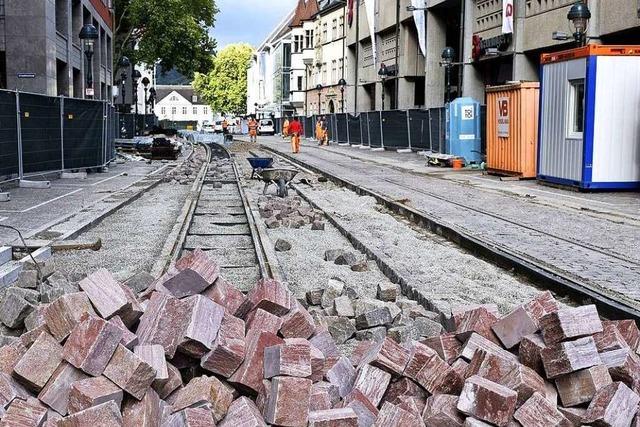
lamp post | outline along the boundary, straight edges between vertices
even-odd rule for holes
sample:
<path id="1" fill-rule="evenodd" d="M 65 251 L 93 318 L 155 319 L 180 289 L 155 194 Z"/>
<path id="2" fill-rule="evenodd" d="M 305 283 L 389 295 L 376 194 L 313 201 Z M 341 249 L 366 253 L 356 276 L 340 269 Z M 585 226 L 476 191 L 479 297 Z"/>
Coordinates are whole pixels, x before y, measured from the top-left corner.
<path id="1" fill-rule="evenodd" d="M 134 136 L 138 136 L 138 124 L 137 120 L 138 112 L 138 82 L 141 77 L 140 71 L 134 68 L 132 72 L 133 102 L 135 106 L 134 109 Z"/>
<path id="2" fill-rule="evenodd" d="M 145 117 L 148 113 L 148 108 L 147 108 L 149 104 L 148 93 L 148 87 L 150 83 L 150 79 L 146 76 L 142 79 L 142 83 L 144 87 L 144 111 Z"/>
<path id="3" fill-rule="evenodd" d="M 340 87 L 341 97 L 341 112 L 344 113 L 345 111 L 345 101 L 344 94 L 347 83 L 345 79 L 341 78 L 338 83 Z"/>
<path id="4" fill-rule="evenodd" d="M 441 56 L 442 60 L 441 66 L 445 67 L 445 86 L 446 90 L 445 99 L 447 105 L 451 100 L 451 70 L 454 65 L 453 60 L 455 56 L 455 50 L 450 47 L 446 47 L 443 51 Z"/>
<path id="5" fill-rule="evenodd" d="M 382 106 L 381 110 L 384 111 L 385 109 L 385 86 L 386 80 L 389 75 L 389 72 L 386 65 L 383 63 L 378 71 L 378 74 L 381 78 L 382 85 L 381 94 Z"/>
<path id="6" fill-rule="evenodd" d="M 317 84 L 316 88 L 318 92 L 318 114 L 320 115 L 322 114 L 321 109 L 321 92 L 323 88 L 322 84 Z"/>
<path id="7" fill-rule="evenodd" d="M 572 22 L 575 31 L 573 35 L 575 40 L 579 47 L 585 46 L 587 41 L 587 37 L 586 35 L 588 26 L 588 22 L 591 17 L 591 13 L 587 5 L 580 0 L 573 5 L 568 13 L 567 19 Z"/>
<path id="8" fill-rule="evenodd" d="M 95 26 L 91 24 L 87 24 L 82 27 L 79 36 L 84 46 L 84 52 L 87 59 L 86 85 L 85 94 L 88 99 L 93 99 L 94 95 L 93 84 L 92 59 L 94 52 L 94 46 L 95 40 L 97 40 L 99 36 L 98 32 Z"/>
<path id="9" fill-rule="evenodd" d="M 157 93 L 156 95 L 156 89 L 153 87 L 151 87 L 149 91 L 150 99 L 149 98 L 150 106 L 150 113 L 153 114 L 155 113 L 155 105 Z"/>
<path id="10" fill-rule="evenodd" d="M 127 70 L 130 65 L 130 61 L 128 57 L 124 56 L 120 60 L 118 65 L 122 69 L 121 76 L 121 84 L 122 106 L 122 113 L 126 113 L 125 109 L 126 99 L 126 90 Z"/>

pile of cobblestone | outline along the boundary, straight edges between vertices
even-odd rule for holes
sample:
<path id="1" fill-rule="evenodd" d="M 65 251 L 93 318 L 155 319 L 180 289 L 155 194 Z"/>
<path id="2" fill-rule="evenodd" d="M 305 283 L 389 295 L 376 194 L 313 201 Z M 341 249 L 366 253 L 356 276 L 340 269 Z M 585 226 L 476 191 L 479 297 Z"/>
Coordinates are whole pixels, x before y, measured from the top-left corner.
<path id="1" fill-rule="evenodd" d="M 337 278 L 298 301 L 284 283 L 261 279 L 247 295 L 220 277 L 220 266 L 199 249 L 178 260 L 164 275 L 155 280 L 141 274 L 121 284 L 104 268 L 90 275 L 50 302 L 35 305 L 25 332 L 0 346 L 0 425 L 79 427 L 121 426 L 332 426 L 562 426 L 583 425 L 626 426 L 638 421 L 640 362 L 637 354 L 640 332 L 633 321 L 601 321 L 594 305 L 563 309 L 548 291 L 502 317 L 492 305 L 461 307 L 446 319 L 401 296 L 396 284 L 379 284 L 376 299 L 360 299 Z"/>
<path id="2" fill-rule="evenodd" d="M 172 171 L 168 173 L 164 179 L 165 182 L 182 185 L 191 185 L 195 180 L 202 165 L 206 160 L 206 152 L 203 148 L 198 146 L 193 150 L 195 150 L 192 156 L 186 160 Z"/>
<path id="3" fill-rule="evenodd" d="M 302 199 L 298 196 L 293 196 L 281 198 L 269 195 L 258 197 L 258 204 L 260 216 L 264 219 L 265 225 L 270 229 L 281 228 L 279 227 L 299 229 L 309 224 L 313 230 L 323 231 L 325 227 L 324 218 L 324 214 L 308 206 L 303 206 Z"/>

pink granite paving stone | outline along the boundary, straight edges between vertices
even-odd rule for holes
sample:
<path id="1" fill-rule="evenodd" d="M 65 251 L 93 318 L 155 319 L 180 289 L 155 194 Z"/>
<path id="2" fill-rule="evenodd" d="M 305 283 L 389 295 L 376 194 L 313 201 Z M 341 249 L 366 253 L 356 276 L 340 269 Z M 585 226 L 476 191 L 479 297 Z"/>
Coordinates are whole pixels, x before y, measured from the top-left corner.
<path id="1" fill-rule="evenodd" d="M 252 310 L 262 309 L 277 316 L 285 316 L 291 309 L 291 294 L 285 285 L 275 280 L 267 279 L 261 279 L 247 296 L 253 305 Z"/>
<path id="2" fill-rule="evenodd" d="M 373 427 L 400 426 L 414 426 L 419 427 L 424 425 L 422 420 L 419 416 L 399 407 L 401 406 L 394 405 L 386 401 L 382 406 L 380 410 L 376 421 Z"/>
<path id="3" fill-rule="evenodd" d="M 436 394 L 426 399 L 425 406 L 422 416 L 423 422 L 430 427 L 459 427 L 463 425 L 464 419 L 461 413 L 457 410 L 458 396 L 443 394 Z"/>
<path id="4" fill-rule="evenodd" d="M 517 396 L 516 392 L 498 384 L 478 376 L 473 376 L 466 380 L 464 387 L 458 401 L 457 409 L 465 414 L 488 422 L 502 427 L 507 425 L 510 421 L 516 408 Z"/>
<path id="5" fill-rule="evenodd" d="M 233 401 L 229 408 L 226 416 L 218 425 L 218 427 L 265 427 L 268 425 L 264 422 L 262 414 L 254 402 L 248 398 L 243 396 Z"/>
<path id="6" fill-rule="evenodd" d="M 555 382 L 562 404 L 566 407 L 570 407 L 590 402 L 598 390 L 612 383 L 612 379 L 606 366 L 602 365 L 592 367 L 582 370 L 557 378 Z"/>
<path id="7" fill-rule="evenodd" d="M 10 376 L 4 373 L 0 373 L 0 418 L 3 409 L 5 409 L 16 399 L 26 400 L 30 395 L 29 391 L 27 390 L 14 379 Z"/>
<path id="8" fill-rule="evenodd" d="M 86 315 L 83 319 L 72 331 L 63 348 L 63 355 L 64 359 L 77 368 L 92 376 L 97 376 L 101 375 L 122 338 L 122 330 L 118 327 L 98 317 Z"/>
<path id="9" fill-rule="evenodd" d="M 329 383 L 336 386 L 340 397 L 343 398 L 349 394 L 353 388 L 357 374 L 356 370 L 352 365 L 349 359 L 343 356 L 329 369 L 325 375 L 326 378 Z"/>
<path id="10" fill-rule="evenodd" d="M 108 319 L 114 315 L 123 313 L 132 307 L 120 283 L 115 280 L 111 274 L 107 270 L 103 268 L 89 275 L 79 283 L 79 287 L 84 291 L 100 316 L 106 319 Z"/>
<path id="11" fill-rule="evenodd" d="M 547 389 L 548 385 L 543 378 L 531 369 L 523 365 L 518 365 L 496 382 L 518 393 L 517 406 L 521 405 L 531 397 L 534 393 L 538 393 L 555 403 L 557 402 L 557 395 L 554 387 L 551 385 L 549 386 L 554 391 L 551 397 L 547 395 Z"/>
<path id="12" fill-rule="evenodd" d="M 42 333 L 14 367 L 14 376 L 27 387 L 36 391 L 40 391 L 46 384 L 54 373 L 58 366 L 62 361 L 62 357 L 63 349 L 53 337 L 47 333 Z"/>
<path id="13" fill-rule="evenodd" d="M 462 387 L 463 379 L 444 361 L 439 356 L 434 350 L 422 344 L 416 342 L 413 347 L 410 358 L 403 375 L 412 379 L 415 381 L 431 394 L 435 394 L 439 393 L 446 394 L 458 393 Z"/>
<path id="14" fill-rule="evenodd" d="M 253 310 L 247 315 L 245 320 L 247 333 L 248 336 L 253 330 L 253 333 L 269 332 L 275 335 L 277 335 L 281 327 L 283 319 L 278 316 L 259 308 L 260 309 Z"/>
<path id="15" fill-rule="evenodd" d="M 163 425 L 166 427 L 215 427 L 216 425 L 211 411 L 205 408 L 188 408 L 170 416 Z"/>
<path id="16" fill-rule="evenodd" d="M 439 336 L 426 338 L 420 342 L 435 350 L 442 359 L 449 363 L 451 363 L 459 357 L 462 349 L 462 344 L 456 337 L 456 335 L 452 333 L 444 334 Z"/>
<path id="17" fill-rule="evenodd" d="M 380 369 L 370 365 L 365 365 L 360 367 L 352 390 L 350 394 L 356 392 L 360 392 L 375 408 L 379 405 L 386 391 L 391 380 L 391 374 L 388 373 Z"/>
<path id="18" fill-rule="evenodd" d="M 411 352 L 387 336 L 386 338 L 372 347 L 367 354 L 363 357 L 362 364 L 370 364 L 385 370 L 393 375 L 397 376 L 401 376 L 410 359 Z"/>
<path id="19" fill-rule="evenodd" d="M 204 369 L 227 378 L 233 374 L 243 362 L 245 355 L 245 323 L 244 321 L 225 312 L 223 317 L 218 335 L 212 346 L 211 351 L 204 355 L 201 360 L 201 365 Z"/>
<path id="20" fill-rule="evenodd" d="M 227 312 L 236 317 L 244 318 L 251 308 L 252 304 L 244 294 L 230 283 L 219 277 L 214 284 L 214 285 L 205 290 L 202 294 L 222 306 L 226 308 Z"/>
<path id="21" fill-rule="evenodd" d="M 313 383 L 311 390 L 310 401 L 310 411 L 324 410 L 332 408 L 340 402 L 340 397 L 338 387 L 327 382 L 322 381 Z"/>
<path id="22" fill-rule="evenodd" d="M 315 411 L 309 411 L 309 427 L 358 427 L 358 419 L 357 415 L 353 409 L 348 407 L 346 408 L 340 408 Z"/>
<path id="23" fill-rule="evenodd" d="M 540 374 L 544 374 L 544 368 L 542 363 L 541 354 L 542 350 L 546 348 L 546 346 L 540 334 L 534 334 L 523 337 L 520 343 L 519 349 L 519 359 L 522 364 L 534 370 Z"/>
<path id="24" fill-rule="evenodd" d="M 414 397 L 424 401 L 426 398 L 426 393 L 417 383 L 406 377 L 402 377 L 390 384 L 382 401 L 388 401 L 394 404 L 401 404 L 401 397 Z"/>
<path id="25" fill-rule="evenodd" d="M 640 356 L 639 356 L 628 348 L 614 350 L 600 353 L 601 362 L 606 365 L 613 381 L 621 381 L 630 387 L 634 388 L 634 384 L 640 381 Z"/>
<path id="26" fill-rule="evenodd" d="M 274 377 L 271 383 L 271 390 L 266 405 L 264 413 L 267 423 L 288 427 L 303 426 L 307 424 L 309 411 L 310 396 L 312 381 L 308 379 L 292 377 Z"/>
<path id="27" fill-rule="evenodd" d="M 628 348 L 630 348 L 623 336 L 620 332 L 616 324 L 609 322 L 603 322 L 603 330 L 593 335 L 596 346 L 599 352 L 603 352 Z"/>
<path id="28" fill-rule="evenodd" d="M 497 316 L 483 307 L 479 307 L 472 310 L 467 311 L 463 313 L 455 319 L 456 329 L 455 333 L 460 341 L 465 341 L 472 333 L 476 333 L 496 343 L 499 343 L 492 329 L 492 327 L 498 320 Z"/>
<path id="29" fill-rule="evenodd" d="M 95 406 L 69 416 L 58 422 L 57 427 L 116 427 L 123 425 L 123 421 L 119 406 L 113 401 L 109 401 L 100 405 Z"/>
<path id="30" fill-rule="evenodd" d="M 15 399 L 8 407 L 0 423 L 1 427 L 17 427 L 40 426 L 45 422 L 47 415 L 47 410 L 44 406 L 37 404 L 37 401 L 27 401 L 20 399 Z"/>
<path id="31" fill-rule="evenodd" d="M 496 304 L 469 304 L 460 306 L 453 307 L 451 311 L 451 319 L 456 329 L 459 324 L 462 317 L 468 312 L 476 310 L 480 308 L 484 309 L 488 312 L 494 315 L 496 318 L 500 316 L 499 310 Z"/>
<path id="32" fill-rule="evenodd" d="M 480 349 L 486 352 L 502 358 L 517 361 L 517 357 L 516 356 L 495 343 L 478 334 L 473 333 L 466 342 L 463 343 L 462 349 L 460 356 L 469 361 L 471 360 L 476 350 Z"/>
<path id="33" fill-rule="evenodd" d="M 534 393 L 526 402 L 515 411 L 514 418 L 520 422 L 523 426 L 532 427 L 546 427 L 550 426 L 565 427 L 571 427 L 573 424 L 558 410 L 556 405 L 551 403 L 542 395 L 538 393 Z"/>
<path id="34" fill-rule="evenodd" d="M 597 391 L 587 410 L 585 417 L 585 423 L 600 426 L 621 427 L 630 425 L 638 411 L 638 405 L 640 402 L 640 396 L 628 387 L 623 382 L 615 382 Z"/>
<path id="35" fill-rule="evenodd" d="M 162 415 L 160 396 L 152 389 L 148 389 L 142 400 L 138 400 L 134 398 L 127 397 L 122 406 L 122 415 L 124 427 L 155 427 L 159 425 Z"/>
<path id="36" fill-rule="evenodd" d="M 120 344 L 131 350 L 138 344 L 138 337 L 133 332 L 132 333 L 124 323 L 120 317 L 120 316 L 116 315 L 111 318 L 108 322 L 118 327 L 122 332 L 122 338 Z"/>
<path id="37" fill-rule="evenodd" d="M 119 387 L 105 377 L 92 377 L 74 382 L 71 386 L 69 390 L 68 412 L 71 414 L 79 412 L 91 407 L 96 406 L 109 401 L 113 401 L 120 407 L 123 397 L 123 392 Z"/>
<path id="38" fill-rule="evenodd" d="M 363 358 L 376 343 L 370 340 L 364 340 L 358 342 L 350 357 L 353 366 L 359 366 L 362 362 Z"/>
<path id="39" fill-rule="evenodd" d="M 225 309 L 220 305 L 205 297 L 200 295 L 195 295 L 184 300 L 188 307 L 189 320 L 184 331 L 184 338 L 180 346 L 181 351 L 193 357 L 200 358 L 210 350 L 218 334 L 221 324 Z"/>
<path id="40" fill-rule="evenodd" d="M 310 343 L 311 359 L 312 375 L 309 377 L 315 382 L 319 381 L 323 379 L 325 374 L 330 367 L 325 368 L 325 364 L 327 363 L 327 359 L 321 351 L 314 345 Z M 285 339 L 285 342 L 289 340 L 292 339 Z"/>
<path id="41" fill-rule="evenodd" d="M 545 344 L 549 345 L 558 343 L 564 341 L 592 335 L 603 330 L 603 326 L 596 309 L 595 305 L 587 305 L 574 308 L 568 308 L 562 309 L 544 316 L 540 320 L 540 325 L 542 334 Z"/>
<path id="42" fill-rule="evenodd" d="M 249 389 L 258 392 L 261 386 L 264 375 L 264 352 L 265 348 L 285 343 L 281 338 L 269 332 L 263 332 L 259 334 L 248 335 L 246 345 L 246 356 L 244 360 L 237 370 L 229 377 L 229 381 L 235 384 Z"/>
<path id="43" fill-rule="evenodd" d="M 536 333 L 539 329 L 537 319 L 521 305 L 508 314 L 497 321 L 492 327 L 494 333 L 505 348 L 510 349 L 518 345 L 521 341 L 523 337 Z"/>
<path id="44" fill-rule="evenodd" d="M 169 375 L 167 361 L 166 361 L 163 347 L 159 345 L 140 345 L 133 348 L 134 354 L 153 368 L 155 372 L 155 381 L 162 382 L 169 380 Z"/>
<path id="45" fill-rule="evenodd" d="M 170 296 L 155 292 L 151 296 L 147 309 L 141 318 L 136 333 L 139 339 L 139 344 L 157 344 L 162 345 L 168 358 L 172 358 L 175 354 L 178 346 L 182 340 L 185 329 L 189 320 L 188 311 L 188 305 L 182 301 Z"/>
<path id="46" fill-rule="evenodd" d="M 310 344 L 307 342 L 298 342 L 286 343 L 269 347 L 264 349 L 264 378 L 269 379 L 276 376 L 282 376 L 309 377 L 312 373 Z"/>
<path id="47" fill-rule="evenodd" d="M 344 406 L 352 409 L 356 414 L 358 418 L 358 427 L 365 427 L 372 426 L 375 422 L 379 413 L 379 410 L 369 402 L 367 398 L 361 395 L 357 397 L 357 393 L 353 393 L 349 396 L 354 396 L 354 398 L 348 402 L 345 401 Z"/>
<path id="48" fill-rule="evenodd" d="M 625 340 L 627 344 L 632 350 L 637 351 L 640 345 L 640 331 L 635 321 L 633 320 L 618 320 L 616 321 L 603 321 L 603 326 L 609 324 L 615 325 Z"/>
<path id="49" fill-rule="evenodd" d="M 541 351 L 541 359 L 548 379 L 554 379 L 562 375 L 569 374 L 576 371 L 598 365 L 602 363 L 596 348 L 595 343 L 592 337 L 585 337 L 573 341 L 563 342 L 549 346 Z"/>
<path id="50" fill-rule="evenodd" d="M 118 345 L 116 350 L 104 371 L 104 376 L 108 378 L 125 391 L 140 401 L 144 396 L 147 390 L 152 384 L 156 376 L 155 370 L 148 364 L 122 345 Z"/>
<path id="51" fill-rule="evenodd" d="M 216 422 L 218 422 L 224 418 L 230 406 L 234 399 L 234 394 L 232 388 L 228 385 L 223 383 L 215 377 L 203 377 L 193 378 L 184 388 L 178 391 L 175 401 L 172 404 L 172 412 L 177 412 L 190 407 L 209 405 L 212 413 Z"/>
<path id="52" fill-rule="evenodd" d="M 20 340 L 16 340 L 11 343 L 0 347 L 0 373 L 11 375 L 16 365 L 27 351 L 27 346 L 26 348 Z"/>
<path id="53" fill-rule="evenodd" d="M 38 396 L 39 400 L 46 404 L 60 414 L 64 416 L 68 413 L 69 397 L 71 387 L 73 383 L 89 378 L 86 374 L 65 361 L 63 361 L 58 367 L 50 379 L 45 386 L 40 392 Z"/>
<path id="54" fill-rule="evenodd" d="M 167 362 L 167 366 L 168 378 L 166 381 L 154 381 L 152 384 L 153 389 L 156 391 L 161 399 L 166 399 L 170 394 L 183 385 L 182 377 L 179 370 L 174 366 L 171 363 Z"/>
<path id="55" fill-rule="evenodd" d="M 315 323 L 311 315 L 298 301 L 294 299 L 291 311 L 282 318 L 282 325 L 280 329 L 280 334 L 286 338 L 303 338 L 307 339 L 315 333 Z"/>
<path id="56" fill-rule="evenodd" d="M 316 333 L 313 337 L 309 339 L 310 343 L 320 350 L 326 357 L 338 357 L 341 355 L 331 335 L 328 331 L 322 331 Z"/>
<path id="57" fill-rule="evenodd" d="M 86 293 L 82 292 L 67 294 L 60 297 L 48 305 L 44 313 L 44 320 L 52 336 L 61 343 L 67 337 L 79 322 L 83 315 L 87 314 L 96 315 L 96 314 Z"/>

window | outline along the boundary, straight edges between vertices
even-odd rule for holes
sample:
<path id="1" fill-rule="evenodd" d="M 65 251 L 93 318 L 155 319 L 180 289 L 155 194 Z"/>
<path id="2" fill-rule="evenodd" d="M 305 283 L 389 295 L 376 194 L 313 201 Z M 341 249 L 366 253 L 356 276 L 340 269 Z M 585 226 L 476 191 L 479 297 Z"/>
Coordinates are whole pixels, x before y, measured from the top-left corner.
<path id="1" fill-rule="evenodd" d="M 584 129 L 585 92 L 585 84 L 584 79 L 569 80 L 570 87 L 568 115 L 568 138 L 582 138 L 582 134 Z"/>
<path id="2" fill-rule="evenodd" d="M 344 28 L 344 16 L 340 16 L 339 19 L 339 37 L 343 37 L 345 35 Z"/>
<path id="3" fill-rule="evenodd" d="M 337 61 L 335 60 L 332 61 L 331 79 L 331 83 L 333 83 L 337 82 L 338 78 L 337 77 Z"/>
<path id="4" fill-rule="evenodd" d="M 327 42 L 328 40 L 328 27 L 327 23 L 324 23 L 323 25 L 322 38 L 322 43 Z"/>
<path id="5" fill-rule="evenodd" d="M 312 30 L 306 30 L 305 35 L 305 47 L 306 49 L 310 49 L 314 47 L 314 31 Z"/>
<path id="6" fill-rule="evenodd" d="M 295 36 L 294 37 L 294 42 L 293 53 L 299 53 L 302 51 L 303 45 L 303 36 L 301 35 L 297 35 Z"/>
<path id="7" fill-rule="evenodd" d="M 203 113 L 204 115 L 208 115 L 209 114 L 208 107 L 204 106 L 206 107 L 203 107 Z"/>
<path id="8" fill-rule="evenodd" d="M 194 106 L 193 109 L 193 115 L 197 115 L 198 113 L 198 108 Z"/>
<path id="9" fill-rule="evenodd" d="M 182 108 L 182 113 L 183 115 L 187 115 L 188 113 L 188 109 L 186 106 Z"/>
<path id="10" fill-rule="evenodd" d="M 336 40 L 338 37 L 338 28 L 337 19 L 333 19 L 332 24 L 332 40 Z"/>
<path id="11" fill-rule="evenodd" d="M 192 103 L 197 103 L 198 101 L 198 97 L 197 95 L 193 95 L 192 98 Z"/>
<path id="12" fill-rule="evenodd" d="M 176 101 L 178 100 L 177 96 L 173 95 L 175 96 L 172 96 L 170 100 L 172 101 Z"/>
<path id="13" fill-rule="evenodd" d="M 323 63 L 322 66 L 322 83 L 323 85 L 327 85 L 328 84 L 327 80 L 328 68 L 327 63 Z"/>
<path id="14" fill-rule="evenodd" d="M 161 107 L 161 113 L 162 115 L 166 115 L 166 107 Z"/>
<path id="15" fill-rule="evenodd" d="M 301 76 L 300 75 L 297 79 L 297 89 L 298 91 L 302 91 L 303 89 L 303 77 Z"/>
<path id="16" fill-rule="evenodd" d="M 341 58 L 339 60 L 339 74 L 341 77 L 345 75 L 344 64 L 344 60 L 345 59 Z"/>
<path id="17" fill-rule="evenodd" d="M 173 115 L 177 114 L 177 107 L 172 107 L 171 110 L 171 114 Z"/>

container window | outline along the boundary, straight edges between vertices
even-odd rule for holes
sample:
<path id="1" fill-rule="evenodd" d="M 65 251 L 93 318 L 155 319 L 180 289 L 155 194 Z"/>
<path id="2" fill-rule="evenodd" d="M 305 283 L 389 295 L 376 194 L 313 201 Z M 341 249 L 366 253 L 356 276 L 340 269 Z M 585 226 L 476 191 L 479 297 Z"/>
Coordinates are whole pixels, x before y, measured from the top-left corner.
<path id="1" fill-rule="evenodd" d="M 584 127 L 585 95 L 585 83 L 584 79 L 578 79 L 576 80 L 570 80 L 570 90 L 568 114 L 569 114 L 568 121 L 568 138 L 582 138 Z"/>

